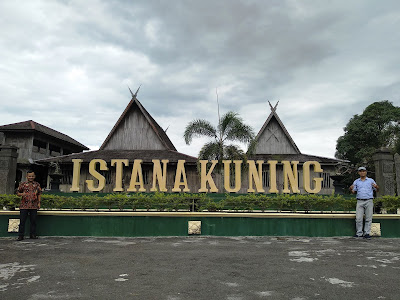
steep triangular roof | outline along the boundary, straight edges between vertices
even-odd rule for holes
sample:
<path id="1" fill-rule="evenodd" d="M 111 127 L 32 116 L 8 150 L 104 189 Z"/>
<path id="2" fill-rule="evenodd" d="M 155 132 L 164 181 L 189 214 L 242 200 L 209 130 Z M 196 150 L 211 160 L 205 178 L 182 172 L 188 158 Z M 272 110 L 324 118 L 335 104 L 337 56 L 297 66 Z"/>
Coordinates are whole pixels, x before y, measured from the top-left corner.
<path id="1" fill-rule="evenodd" d="M 0 132 L 39 132 L 44 134 L 58 139 L 69 143 L 79 147 L 83 150 L 88 150 L 90 149 L 69 136 L 48 127 L 34 121 L 29 120 L 27 121 L 0 126 Z"/>
<path id="2" fill-rule="evenodd" d="M 177 151 L 175 147 L 164 131 L 136 98 L 137 92 L 135 94 L 132 93 L 132 98 L 122 114 L 114 126 L 101 146 L 99 150 L 170 150 Z"/>
<path id="3" fill-rule="evenodd" d="M 257 143 L 254 154 L 302 154 L 292 138 L 280 119 L 276 112 L 276 109 L 279 102 L 273 108 L 270 103 L 271 111 L 269 116 L 260 130 L 256 138 Z"/>

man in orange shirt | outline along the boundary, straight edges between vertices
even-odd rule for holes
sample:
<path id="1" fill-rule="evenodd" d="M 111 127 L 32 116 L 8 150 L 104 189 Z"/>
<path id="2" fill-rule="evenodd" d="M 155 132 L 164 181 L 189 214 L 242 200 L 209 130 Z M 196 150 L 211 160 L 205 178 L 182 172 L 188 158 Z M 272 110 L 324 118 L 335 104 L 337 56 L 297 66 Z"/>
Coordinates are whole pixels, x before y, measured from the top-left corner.
<path id="1" fill-rule="evenodd" d="M 36 230 L 36 223 L 37 211 L 40 207 L 41 193 L 42 191 L 39 183 L 33 180 L 36 178 L 34 171 L 29 170 L 27 173 L 27 181 L 21 183 L 18 188 L 17 195 L 22 197 L 20 204 L 20 216 L 19 235 L 17 240 L 20 241 L 24 239 L 25 227 L 26 220 L 29 214 L 30 220 L 30 239 L 37 239 Z"/>

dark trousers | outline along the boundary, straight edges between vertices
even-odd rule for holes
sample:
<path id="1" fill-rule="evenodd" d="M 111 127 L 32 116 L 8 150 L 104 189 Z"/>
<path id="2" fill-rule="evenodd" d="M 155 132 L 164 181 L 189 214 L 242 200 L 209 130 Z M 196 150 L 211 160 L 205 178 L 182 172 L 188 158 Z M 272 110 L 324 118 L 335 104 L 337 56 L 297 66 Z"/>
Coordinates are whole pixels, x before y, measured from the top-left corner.
<path id="1" fill-rule="evenodd" d="M 25 232 L 25 224 L 28 216 L 29 214 L 30 220 L 30 236 L 32 236 L 36 235 L 36 224 L 37 210 L 35 209 L 21 209 L 20 212 L 20 219 L 19 232 L 19 236 L 24 236 Z"/>

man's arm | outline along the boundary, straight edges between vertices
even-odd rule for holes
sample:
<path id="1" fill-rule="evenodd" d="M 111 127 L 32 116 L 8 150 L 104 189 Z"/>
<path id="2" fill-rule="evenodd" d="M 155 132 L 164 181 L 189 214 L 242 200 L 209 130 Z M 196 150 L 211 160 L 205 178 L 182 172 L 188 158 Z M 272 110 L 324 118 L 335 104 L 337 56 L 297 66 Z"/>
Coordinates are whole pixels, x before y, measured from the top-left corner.
<path id="1" fill-rule="evenodd" d="M 40 186 L 39 185 L 36 191 L 36 193 L 38 201 L 38 209 L 40 209 L 41 200 L 41 196 L 42 190 Z"/>
<path id="2" fill-rule="evenodd" d="M 21 197 L 25 195 L 25 193 L 23 193 L 23 191 L 22 184 L 20 184 L 17 190 L 17 191 L 16 195 Z"/>
<path id="3" fill-rule="evenodd" d="M 378 192 L 379 191 L 379 187 L 376 183 L 375 180 L 372 184 L 372 187 Z"/>
<path id="4" fill-rule="evenodd" d="M 353 183 L 349 188 L 350 192 L 353 194 L 355 194 L 357 191 L 357 185 L 355 180 Z"/>
<path id="5" fill-rule="evenodd" d="M 36 197 L 38 197 L 38 209 L 40 209 L 41 201 L 41 194 L 40 194 Z"/>
<path id="6" fill-rule="evenodd" d="M 350 192 L 353 194 L 357 193 L 356 192 L 356 191 L 353 190 L 354 186 L 355 185 L 351 185 L 349 188 Z"/>

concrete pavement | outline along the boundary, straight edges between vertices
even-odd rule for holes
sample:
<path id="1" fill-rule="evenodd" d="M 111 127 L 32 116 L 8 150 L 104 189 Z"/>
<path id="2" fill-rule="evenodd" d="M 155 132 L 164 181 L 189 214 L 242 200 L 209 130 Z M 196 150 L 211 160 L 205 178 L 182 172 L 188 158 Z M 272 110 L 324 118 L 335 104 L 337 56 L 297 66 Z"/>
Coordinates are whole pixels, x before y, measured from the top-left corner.
<path id="1" fill-rule="evenodd" d="M 18 242 L 10 238 L 0 238 L 0 299 L 163 299 L 170 300 L 193 299 L 298 299 L 400 299 L 400 239 L 373 238 L 369 240 L 344 237 L 332 238 L 284 237 L 221 237 L 192 236 L 184 237 L 109 238 L 89 237 L 44 237 L 37 240 L 26 240 Z"/>

